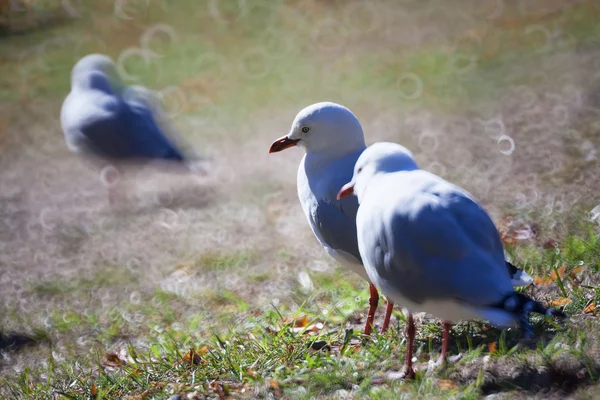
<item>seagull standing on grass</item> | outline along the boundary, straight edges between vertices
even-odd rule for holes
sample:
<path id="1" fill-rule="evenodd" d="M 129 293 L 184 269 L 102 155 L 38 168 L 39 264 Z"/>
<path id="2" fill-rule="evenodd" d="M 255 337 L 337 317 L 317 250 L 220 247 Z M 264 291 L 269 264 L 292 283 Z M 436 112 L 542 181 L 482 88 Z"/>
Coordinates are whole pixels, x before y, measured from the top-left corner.
<path id="1" fill-rule="evenodd" d="M 168 161 L 183 166 L 185 171 L 190 171 L 194 168 L 183 154 L 168 137 L 160 123 L 162 119 L 158 106 L 158 100 L 149 90 L 139 87 L 126 87 L 122 81 L 111 58 L 101 54 L 92 54 L 84 57 L 76 63 L 71 74 L 71 91 L 63 103 L 61 111 L 61 123 L 67 146 L 72 151 L 88 158 L 96 164 L 105 167 L 104 171 L 111 167 L 116 174 L 116 184 L 108 184 L 109 203 L 113 204 L 122 195 L 119 183 L 120 172 L 116 165 L 120 164 L 154 160 Z"/>
<path id="2" fill-rule="evenodd" d="M 366 148 L 363 132 L 360 123 L 351 111 L 345 107 L 331 102 L 320 102 L 307 107 L 299 112 L 293 122 L 289 134 L 272 143 L 269 153 L 275 153 L 294 146 L 302 147 L 306 153 L 299 166 L 297 178 L 298 197 L 313 233 L 330 256 L 368 281 L 370 285 L 369 311 L 364 331 L 367 335 L 371 333 L 375 313 L 379 299 L 377 289 L 370 282 L 362 263 L 358 248 L 355 220 L 358 204 L 355 198 L 336 200 L 337 190 L 351 178 L 354 165 L 360 155 Z M 393 306 L 388 300 L 382 332 L 387 330 Z"/>
<path id="3" fill-rule="evenodd" d="M 413 377 L 412 360 L 412 348 L 414 340 L 414 323 L 411 312 L 427 312 L 445 321 L 441 357 L 445 361 L 447 354 L 449 321 L 482 318 L 497 326 L 503 327 L 518 324 L 530 335 L 531 329 L 528 319 L 529 312 L 561 316 L 565 315 L 542 305 L 513 289 L 499 234 L 490 217 L 469 193 L 433 174 L 419 169 L 410 152 L 402 146 L 392 143 L 376 143 L 365 150 L 356 163 L 352 180 L 341 188 L 337 197 L 342 199 L 354 194 L 360 203 L 356 219 L 359 251 L 370 280 L 390 298 L 409 310 L 407 331 L 408 339 L 405 363 L 407 377 Z"/>
<path id="4" fill-rule="evenodd" d="M 355 197 L 336 199 L 339 188 L 351 179 L 355 163 L 366 147 L 362 128 L 358 120 L 350 110 L 338 104 L 327 102 L 322 102 L 308 106 L 299 112 L 293 122 L 289 134 L 272 143 L 269 153 L 279 152 L 288 148 L 296 146 L 302 147 L 306 153 L 299 166 L 297 178 L 298 197 L 313 233 L 329 255 L 369 282 L 370 286 L 369 310 L 364 330 L 364 334 L 370 334 L 379 298 L 378 292 L 367 276 L 358 247 L 355 221 L 359 203 Z M 507 263 L 507 267 L 515 270 L 511 273 L 514 285 L 526 285 L 534 281 L 526 273 Z M 388 300 L 382 329 L 384 333 L 388 328 L 393 306 L 392 302 Z"/>

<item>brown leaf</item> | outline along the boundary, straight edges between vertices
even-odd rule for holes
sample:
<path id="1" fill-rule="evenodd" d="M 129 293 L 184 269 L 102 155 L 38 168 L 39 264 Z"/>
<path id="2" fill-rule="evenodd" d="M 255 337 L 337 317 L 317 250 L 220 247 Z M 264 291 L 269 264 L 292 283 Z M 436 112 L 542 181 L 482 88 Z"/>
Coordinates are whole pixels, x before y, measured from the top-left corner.
<path id="1" fill-rule="evenodd" d="M 450 380 L 442 379 L 438 381 L 438 386 L 443 389 L 447 390 L 454 389 L 458 386 L 453 382 Z"/>
<path id="2" fill-rule="evenodd" d="M 309 325 L 308 322 L 308 318 L 305 314 L 301 316 L 296 318 L 285 318 L 283 322 L 287 325 L 294 325 L 291 329 L 293 333 L 299 333 L 301 332 L 309 334 L 313 334 L 323 329 L 324 327 L 323 323 L 319 322 Z M 271 333 L 278 333 L 281 329 L 278 327 L 269 326 L 265 329 Z"/>
<path id="3" fill-rule="evenodd" d="M 553 281 L 557 281 L 559 275 L 562 278 L 564 276 L 566 268 L 566 265 L 564 264 L 557 269 L 558 272 L 558 277 L 557 275 L 555 271 L 553 271 L 550 273 L 550 277 Z"/>
<path id="4" fill-rule="evenodd" d="M 535 278 L 534 279 L 534 284 L 537 286 L 546 286 L 552 284 L 553 280 L 549 278 L 545 278 L 537 277 Z"/>
<path id="5" fill-rule="evenodd" d="M 543 247 L 545 249 L 551 249 L 556 248 L 559 246 L 559 242 L 555 239 L 551 238 L 544 242 Z"/>
<path id="6" fill-rule="evenodd" d="M 283 321 L 287 324 L 293 323 L 294 327 L 298 328 L 302 328 L 308 325 L 308 318 L 305 314 L 295 318 L 287 318 Z"/>
<path id="7" fill-rule="evenodd" d="M 314 333 L 319 331 L 323 329 L 324 325 L 322 323 L 318 322 L 319 323 L 309 325 L 309 326 L 298 327 L 292 328 L 293 333 L 298 333 L 304 331 L 304 333 Z"/>
<path id="8" fill-rule="evenodd" d="M 558 279 L 560 275 L 561 279 L 565 276 L 566 266 L 564 264 L 557 269 L 558 272 L 558 277 L 557 275 L 555 271 L 552 271 L 549 276 L 550 277 L 538 277 L 534 278 L 534 283 L 539 286 L 546 286 L 551 284 Z"/>
<path id="9" fill-rule="evenodd" d="M 596 309 L 596 304 L 594 301 L 590 301 L 587 306 L 584 308 L 583 312 L 586 313 L 593 313 Z"/>
<path id="10" fill-rule="evenodd" d="M 105 356 L 105 360 L 103 360 L 101 364 L 104 366 L 114 368 L 118 368 L 121 366 L 126 364 L 126 361 L 121 359 L 116 353 L 106 353 Z"/>
<path id="11" fill-rule="evenodd" d="M 97 397 L 97 389 L 95 384 L 93 383 L 92 382 L 90 390 L 92 399 L 96 399 Z"/>
<path id="12" fill-rule="evenodd" d="M 113 353 L 107 353 L 105 356 L 107 361 L 117 363 L 121 363 L 122 360 L 119 358 L 117 354 Z"/>
<path id="13" fill-rule="evenodd" d="M 226 385 L 219 381 L 212 381 L 209 386 L 218 396 L 219 400 L 226 399 L 229 395 L 229 391 Z"/>
<path id="14" fill-rule="evenodd" d="M 493 342 L 488 344 L 488 349 L 489 353 L 494 354 L 497 350 L 497 343 L 495 342 Z"/>
<path id="15" fill-rule="evenodd" d="M 282 394 L 280 386 L 278 382 L 274 379 L 270 379 L 269 382 L 269 388 L 274 392 L 275 396 L 280 397 Z"/>
<path id="16" fill-rule="evenodd" d="M 251 368 L 247 368 L 247 373 L 250 377 L 255 378 L 257 377 L 257 373 L 253 370 Z"/>
<path id="17" fill-rule="evenodd" d="M 205 364 L 209 363 L 200 356 L 205 354 L 208 348 L 209 347 L 205 346 L 204 347 L 198 350 L 196 350 L 192 348 L 185 354 L 183 358 L 184 362 L 185 362 L 191 365 L 196 365 Z"/>
<path id="18" fill-rule="evenodd" d="M 572 302 L 573 301 L 567 298 L 561 298 L 563 299 L 558 299 L 551 302 L 551 305 L 555 307 L 558 307 L 563 306 Z"/>
<path id="19" fill-rule="evenodd" d="M 577 274 L 581 273 L 583 270 L 583 266 L 579 266 L 574 268 L 569 272 L 569 276 L 572 276 L 570 277 L 575 278 Z"/>
<path id="20" fill-rule="evenodd" d="M 360 352 L 361 348 L 361 346 L 359 345 L 349 345 L 346 349 L 346 353 L 356 353 Z"/>
<path id="21" fill-rule="evenodd" d="M 500 236 L 501 240 L 504 245 L 512 245 L 516 243 L 516 239 L 512 236 L 514 235 L 508 233 L 504 231 L 500 231 Z"/>

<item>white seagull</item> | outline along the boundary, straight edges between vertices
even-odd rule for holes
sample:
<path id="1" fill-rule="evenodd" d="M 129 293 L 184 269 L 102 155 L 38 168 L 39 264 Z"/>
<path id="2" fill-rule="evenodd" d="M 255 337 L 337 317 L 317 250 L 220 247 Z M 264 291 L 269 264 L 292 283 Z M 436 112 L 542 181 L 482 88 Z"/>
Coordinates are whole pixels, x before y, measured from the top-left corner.
<path id="1" fill-rule="evenodd" d="M 96 164 L 112 166 L 120 173 L 116 166 L 123 163 L 156 160 L 168 161 L 182 166 L 185 171 L 191 171 L 195 168 L 189 163 L 189 157 L 184 155 L 170 138 L 161 123 L 164 119 L 160 112 L 157 99 L 152 92 L 144 88 L 135 86 L 126 87 L 120 78 L 113 60 L 103 54 L 90 54 L 79 60 L 73 68 L 71 75 L 71 90 L 61 107 L 61 123 L 68 149 L 87 158 Z M 113 204 L 118 194 L 116 184 L 108 187 L 109 201 Z"/>
<path id="2" fill-rule="evenodd" d="M 359 251 L 370 280 L 395 302 L 409 310 L 407 354 L 405 361 L 407 377 L 414 376 L 411 359 L 414 336 L 414 322 L 410 313 L 425 312 L 445 320 L 441 359 L 446 360 L 449 322 L 479 318 L 490 321 L 493 325 L 504 327 L 518 324 L 529 334 L 531 329 L 528 319 L 529 311 L 550 315 L 565 316 L 560 312 L 545 307 L 524 295 L 514 291 L 498 231 L 488 214 L 468 192 L 429 172 L 419 169 L 409 150 L 395 143 L 376 143 L 365 150 L 356 163 L 352 180 L 340 189 L 337 198 L 346 198 L 354 193 L 360 205 L 356 219 Z"/>
<path id="3" fill-rule="evenodd" d="M 336 199 L 339 188 L 351 179 L 355 163 L 366 147 L 362 128 L 356 116 L 346 107 L 330 102 L 321 102 L 306 107 L 297 114 L 287 135 L 273 142 L 268 153 L 279 152 L 291 147 L 298 146 L 304 149 L 306 153 L 299 166 L 297 178 L 298 197 L 313 233 L 329 255 L 369 282 L 370 286 L 369 310 L 364 330 L 364 334 L 370 334 L 379 297 L 376 287 L 371 283 L 364 268 L 358 247 L 355 221 L 359 203 L 355 197 Z M 507 263 L 513 277 L 515 285 L 526 285 L 534 281 L 526 273 Z M 388 300 L 381 332 L 387 331 L 394 303 Z"/>

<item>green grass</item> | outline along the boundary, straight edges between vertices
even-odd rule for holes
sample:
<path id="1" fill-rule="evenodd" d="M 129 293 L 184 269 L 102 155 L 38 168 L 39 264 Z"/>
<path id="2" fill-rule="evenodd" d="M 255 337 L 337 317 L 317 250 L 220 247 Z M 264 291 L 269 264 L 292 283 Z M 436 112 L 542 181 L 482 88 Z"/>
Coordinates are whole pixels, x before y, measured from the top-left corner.
<path id="1" fill-rule="evenodd" d="M 48 352 L 48 359 L 43 365 L 31 366 L 16 374 L 5 375 L 0 380 L 3 395 L 18 398 L 52 398 L 58 394 L 67 398 L 88 398 L 94 386 L 97 398 L 116 398 L 135 395 L 165 398 L 177 393 L 217 394 L 221 391 L 249 397 L 273 395 L 286 398 L 332 397 L 351 393 L 358 398 L 388 398 L 392 396 L 411 396 L 477 398 L 483 389 L 494 387 L 518 389 L 521 381 L 511 382 L 510 376 L 502 376 L 492 381 L 475 373 L 466 381 L 457 378 L 466 367 L 488 354 L 493 365 L 528 365 L 534 369 L 549 368 L 564 376 L 560 379 L 579 379 L 583 382 L 595 381 L 600 371 L 599 360 L 588 352 L 596 345 L 597 321 L 588 319 L 584 331 L 572 325 L 561 326 L 534 317 L 534 327 L 540 338 L 532 347 L 518 344 L 518 332 L 490 329 L 482 325 L 462 323 L 452 329 L 452 353 L 464 353 L 463 359 L 430 375 L 421 370 L 413 383 L 403 383 L 390 378 L 389 373 L 401 369 L 405 344 L 400 333 L 404 322 L 400 317 L 389 332 L 367 340 L 356 330 L 344 330 L 344 322 L 366 306 L 365 283 L 355 280 L 346 281 L 341 273 L 312 275 L 319 284 L 314 294 L 303 296 L 296 294 L 303 303 L 300 307 L 251 305 L 232 292 L 222 291 L 213 295 L 217 297 L 192 311 L 190 301 L 171 294 L 158 292 L 145 294 L 139 301 L 124 300 L 114 306 L 84 315 L 67 309 L 53 313 L 47 333 L 50 342 L 85 334 L 91 342 L 82 348 L 71 343 L 64 348 L 54 349 L 52 344 L 39 344 L 37 351 Z M 597 259 L 598 246 L 596 237 L 572 237 L 565 241 L 560 251 L 546 250 L 537 258 L 521 259 L 517 253 L 518 265 L 564 264 L 571 267 Z M 426 320 L 418 327 L 417 356 L 420 364 L 437 358 L 441 328 L 436 320 Z M 582 314 L 582 298 L 588 289 L 576 286 L 568 279 L 563 278 L 567 297 L 573 301 L 564 309 L 573 319 Z M 582 364 L 583 377 L 574 378 L 557 363 L 562 353 Z M 81 296 L 80 291 L 52 289 L 55 285 L 34 289 L 46 296 L 69 296 L 74 299 Z M 324 340 L 329 347 L 318 351 L 311 348 L 312 342 Z M 555 280 L 544 288 L 551 288 L 557 298 L 563 296 Z M 145 345 L 137 346 L 124 337 L 144 337 Z M 122 366 L 109 363 L 114 351 L 123 361 Z M 99 278 L 96 290 L 113 282 Z M 233 268 L 240 259 L 238 254 L 229 257 Z M 585 269 L 577 274 L 578 278 L 594 275 Z M 496 351 L 490 354 L 488 344 L 497 342 Z M 191 360 L 186 355 L 191 348 L 198 354 Z M 79 287 L 84 291 L 92 281 L 84 281 Z M 600 301 L 600 292 L 592 290 L 595 301 Z M 226 262 L 219 258 L 218 265 Z"/>
<path id="2" fill-rule="evenodd" d="M 597 226 L 577 211 L 591 209 L 587 203 L 549 218 L 537 210 L 518 211 L 507 204 L 504 212 L 543 225 L 543 237 L 506 246 L 511 260 L 541 281 L 539 286 L 522 290 L 545 304 L 560 304 L 571 319 L 564 326 L 538 316 L 531 317 L 538 341 L 524 344 L 515 329 L 500 331 L 477 322 L 465 322 L 452 327 L 451 355 L 462 354 L 462 359 L 426 373 L 428 362 L 436 360 L 441 347 L 441 324 L 430 317 L 419 321 L 415 354 L 419 370 L 413 383 L 396 379 L 405 359 L 404 316 L 397 308 L 388 333 L 367 338 L 361 335 L 368 298 L 367 284 L 323 256 L 317 260 L 300 244 L 318 245 L 301 237 L 309 229 L 303 225 L 283 234 L 266 212 L 255 218 L 252 207 L 285 206 L 283 218 L 298 212 L 293 186 L 283 184 L 276 167 L 234 186 L 224 181 L 224 193 L 244 201 L 249 213 L 224 199 L 200 217 L 186 208 L 172 210 L 185 222 L 224 224 L 236 240 L 235 248 L 203 246 L 213 235 L 186 228 L 182 235 L 172 232 L 143 236 L 153 230 L 154 214 L 120 216 L 92 228 L 60 222 L 39 246 L 39 275 L 0 261 L 16 278 L 16 295 L 0 295 L 0 321 L 3 332 L 28 331 L 38 342 L 0 353 L 0 398 L 64 399 L 167 398 L 176 394 L 228 398 L 448 398 L 474 399 L 497 391 L 508 397 L 534 395 L 541 390 L 587 399 L 595 393 L 600 375 L 599 320 L 591 305 L 599 304 L 600 245 Z M 341 50 L 314 49 L 311 34 L 321 17 L 338 15 L 343 2 L 283 1 L 276 6 L 264 1 L 248 1 L 247 12 L 233 23 L 216 23 L 206 6 L 190 0 L 163 8 L 156 1 L 129 20 L 115 18 L 113 1 L 75 2 L 84 16 L 1 38 L 0 101 L 7 112 L 0 134 L 34 136 L 33 128 L 55 122 L 27 114 L 29 109 L 57 110 L 69 89 L 69 71 L 78 56 L 99 50 L 117 58 L 125 49 L 140 46 L 140 34 L 151 25 L 164 22 L 176 29 L 178 40 L 172 44 L 158 37 L 151 48 L 165 56 L 148 66 L 134 57 L 124 67 L 143 84 L 158 90 L 175 85 L 184 91 L 188 103 L 175 124 L 206 117 L 210 128 L 186 130 L 186 137 L 209 147 L 225 144 L 233 160 L 240 154 L 234 147 L 265 138 L 261 131 L 273 128 L 273 139 L 283 134 L 271 118 L 315 101 L 332 100 L 348 104 L 368 116 L 383 108 L 396 114 L 420 109 L 442 114 L 469 112 L 496 102 L 511 86 L 523 84 L 555 90 L 554 82 L 534 81 L 531 73 L 552 56 L 597 43 L 600 37 L 599 11 L 594 2 L 583 2 L 535 23 L 573 38 L 539 55 L 540 38 L 527 34 L 531 22 L 509 7 L 501 20 L 475 26 L 467 33 L 453 26 L 441 37 L 426 38 L 420 45 L 402 45 L 385 34 L 383 22 L 367 35 L 351 29 L 362 25 L 344 22 L 348 37 Z M 289 40 L 293 43 L 287 55 L 270 59 L 263 77 L 256 73 L 265 60 L 247 58 L 250 75 L 245 75 L 240 60 L 248 49 L 284 50 Z M 553 178 L 568 182 L 573 169 L 582 165 L 580 150 L 571 148 L 570 159 Z M 145 258 L 137 267 L 122 263 L 129 243 Z M 236 20 L 235 2 L 220 2 L 220 14 L 227 20 Z M 227 205 L 241 221 L 221 221 L 218 207 Z M 422 81 L 423 95 L 405 98 L 416 89 L 413 73 Z M 544 249 L 544 239 L 557 238 L 558 249 Z M 594 141 L 598 133 L 590 127 L 581 137 Z M 10 204 L 1 202 L 0 216 L 10 215 Z M 256 237 L 268 237 L 263 245 L 246 245 Z M 60 132 L 36 133 L 53 141 Z M 187 241 L 187 248 L 173 248 L 179 239 Z M 61 14 L 55 1 L 43 4 Z M 172 254 L 176 262 L 162 260 L 164 253 Z M 564 67 L 558 64 L 553 72 L 562 76 Z M 401 138 L 416 143 L 410 131 Z M 97 242 L 103 245 L 100 256 L 94 253 Z M 322 350 L 314 349 L 320 340 L 328 344 Z M 458 45 L 450 50 L 442 38 Z M 516 77 L 512 73 L 520 67 L 525 73 Z M 47 184 L 37 179 L 31 189 Z M 79 265 L 79 260 L 94 260 L 90 265 Z M 212 107 L 192 96 L 211 100 Z M 379 308 L 376 323 L 381 321 L 383 310 Z M 257 155 L 249 165 L 263 162 Z M 582 167 L 593 169 L 593 160 Z"/>

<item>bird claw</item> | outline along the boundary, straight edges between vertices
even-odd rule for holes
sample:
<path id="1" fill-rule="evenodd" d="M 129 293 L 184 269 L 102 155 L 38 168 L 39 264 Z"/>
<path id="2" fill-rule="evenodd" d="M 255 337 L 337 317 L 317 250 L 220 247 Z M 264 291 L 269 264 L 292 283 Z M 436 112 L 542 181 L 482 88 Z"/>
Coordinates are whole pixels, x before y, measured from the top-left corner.
<path id="1" fill-rule="evenodd" d="M 438 367 L 441 366 L 446 366 L 448 362 L 447 357 L 445 357 L 442 355 L 440 355 L 440 356 L 436 362 L 435 361 L 434 366 Z"/>
<path id="2" fill-rule="evenodd" d="M 440 366 L 458 362 L 462 359 L 462 353 L 453 356 L 447 357 L 445 357 L 441 355 L 435 363 L 434 365 L 437 366 L 435 367 Z"/>
<path id="3" fill-rule="evenodd" d="M 412 380 L 414 379 L 416 375 L 414 369 L 411 367 L 406 367 L 401 373 L 400 375 L 400 379 L 403 380 Z"/>
<path id="4" fill-rule="evenodd" d="M 402 380 L 400 381 L 410 380 L 414 379 L 416 375 L 414 369 L 411 367 L 406 367 L 406 365 L 402 371 L 394 372 L 390 372 L 387 374 L 387 378 L 391 380 L 395 381 Z"/>

